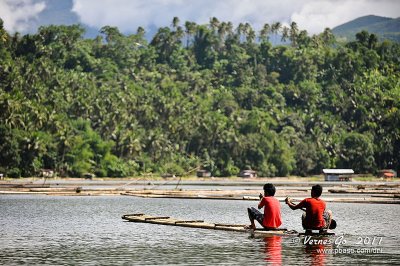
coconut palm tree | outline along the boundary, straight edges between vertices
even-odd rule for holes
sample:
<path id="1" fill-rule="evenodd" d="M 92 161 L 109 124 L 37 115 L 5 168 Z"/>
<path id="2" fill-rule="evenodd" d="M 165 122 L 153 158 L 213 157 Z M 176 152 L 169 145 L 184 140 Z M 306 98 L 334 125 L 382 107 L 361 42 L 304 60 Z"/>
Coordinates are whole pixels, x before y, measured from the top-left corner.
<path id="1" fill-rule="evenodd" d="M 218 29 L 220 25 L 220 24 L 219 20 L 215 17 L 212 17 L 210 20 L 210 24 L 209 22 L 210 27 L 214 33 L 215 32 L 218 30 Z"/>
<path id="2" fill-rule="evenodd" d="M 282 42 L 286 42 L 287 38 L 288 40 L 289 34 L 289 28 L 287 26 L 283 26 L 282 29 L 282 35 L 281 40 Z"/>
<path id="3" fill-rule="evenodd" d="M 271 33 L 274 34 L 275 41 L 276 43 L 276 39 L 279 34 L 281 30 L 282 26 L 280 22 L 276 22 L 272 24 L 271 27 Z"/>
<path id="4" fill-rule="evenodd" d="M 196 31 L 196 23 L 188 21 L 186 21 L 185 24 L 186 42 L 186 47 L 188 48 L 190 44 L 190 41 L 193 37 Z"/>
<path id="5" fill-rule="evenodd" d="M 172 23 L 173 30 L 174 28 L 176 30 L 180 22 L 180 19 L 178 17 L 174 17 Z"/>
<path id="6" fill-rule="evenodd" d="M 267 41 L 269 39 L 269 35 L 271 31 L 271 26 L 267 23 L 266 22 L 260 32 L 259 39 L 262 41 Z"/>
<path id="7" fill-rule="evenodd" d="M 297 45 L 298 38 L 299 32 L 298 26 L 296 22 L 292 22 L 290 26 L 289 34 L 289 38 L 293 47 L 296 47 Z"/>

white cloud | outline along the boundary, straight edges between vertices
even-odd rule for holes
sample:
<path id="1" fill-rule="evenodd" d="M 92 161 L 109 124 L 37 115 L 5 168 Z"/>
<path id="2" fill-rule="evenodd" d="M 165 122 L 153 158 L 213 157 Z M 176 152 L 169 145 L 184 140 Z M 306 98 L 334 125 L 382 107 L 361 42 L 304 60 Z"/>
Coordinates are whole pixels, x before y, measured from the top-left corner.
<path id="1" fill-rule="evenodd" d="M 211 17 L 216 17 L 221 21 L 230 21 L 236 24 L 246 21 L 251 23 L 260 25 L 266 22 L 276 21 L 290 18 L 291 12 L 291 8 L 280 8 L 279 12 L 274 11 L 279 5 L 273 0 L 262 1 L 250 0 L 227 0 L 223 1 L 207 0 L 117 0 L 102 0 L 100 5 L 98 0 L 74 0 L 73 11 L 77 13 L 81 21 L 91 26 L 100 27 L 106 25 L 117 26 L 122 31 L 134 31 L 138 26 L 147 27 L 154 25 L 158 27 L 170 26 L 173 17 L 179 17 L 182 23 L 185 21 L 193 21 L 200 24 L 207 23 Z M 296 0 L 290 0 L 290 2 L 296 3 Z"/>
<path id="2" fill-rule="evenodd" d="M 211 17 L 216 17 L 221 21 L 231 21 L 236 25 L 241 22 L 249 22 L 258 30 L 264 23 L 270 23 L 278 21 L 284 24 L 288 24 L 295 20 L 301 29 L 305 29 L 311 33 L 319 33 L 326 27 L 333 27 L 361 16 L 372 14 L 397 18 L 400 14 L 400 1 L 396 0 L 285 0 L 278 1 L 274 0 L 174 0 L 74 0 L 73 11 L 77 13 L 82 22 L 92 26 L 101 27 L 105 25 L 117 26 L 122 31 L 134 32 L 139 25 L 146 28 L 152 25 L 159 27 L 170 26 L 173 16 L 179 17 L 182 23 L 186 21 L 193 21 L 199 24 L 207 23 Z"/>
<path id="3" fill-rule="evenodd" d="M 77 13 L 81 21 L 91 26 L 100 27 L 107 25 L 116 26 L 122 31 L 135 31 L 138 26 L 147 28 L 153 25 L 159 27 L 170 26 L 173 17 L 178 16 L 182 23 L 185 21 L 193 21 L 199 24 L 208 23 L 211 17 L 216 17 L 221 21 L 230 21 L 236 25 L 241 22 L 249 22 L 255 27 L 260 27 L 265 23 L 269 23 L 278 21 L 283 22 L 289 22 L 291 14 L 302 6 L 301 1 L 295 0 L 285 0 L 285 5 L 275 0 L 225 0 L 221 1 L 209 0 L 104 0 L 100 2 L 96 0 L 73 0 L 73 11 Z"/>
<path id="4" fill-rule="evenodd" d="M 172 18 L 176 16 L 180 18 L 182 24 L 186 21 L 193 21 L 199 24 L 208 23 L 211 17 L 216 17 L 221 21 L 229 21 L 237 25 L 241 22 L 249 22 L 257 31 L 265 23 L 280 22 L 287 25 L 293 21 L 297 22 L 300 29 L 305 29 L 311 33 L 320 33 L 326 26 L 331 28 L 358 17 L 371 14 L 390 17 L 400 17 L 400 0 L 271 0 L 73 0 L 73 6 L 72 11 L 78 15 L 81 22 L 97 28 L 107 25 L 116 26 L 123 32 L 135 32 L 137 27 L 141 26 L 148 29 L 152 26 L 162 27 L 171 25 Z M 18 31 L 23 32 L 46 6 L 45 0 L 0 0 L 0 16 L 4 21 L 5 28 L 11 32 Z M 61 2 L 70 0 L 56 0 Z"/>
<path id="5" fill-rule="evenodd" d="M 339 25 L 359 17 L 369 15 L 375 15 L 396 18 L 400 16 L 400 1 L 396 0 L 321 0 L 317 1 L 308 1 L 303 5 L 301 9 L 293 13 L 291 20 L 296 22 L 300 28 L 308 29 L 307 30 L 312 33 L 318 33 L 327 27 L 332 28 Z"/>
<path id="6" fill-rule="evenodd" d="M 38 14 L 44 10 L 46 6 L 44 2 L 35 2 L 31 0 L 0 0 L 0 17 L 4 22 L 4 27 L 7 31 L 12 32 L 22 32 L 28 28 L 31 20 L 36 18 Z"/>

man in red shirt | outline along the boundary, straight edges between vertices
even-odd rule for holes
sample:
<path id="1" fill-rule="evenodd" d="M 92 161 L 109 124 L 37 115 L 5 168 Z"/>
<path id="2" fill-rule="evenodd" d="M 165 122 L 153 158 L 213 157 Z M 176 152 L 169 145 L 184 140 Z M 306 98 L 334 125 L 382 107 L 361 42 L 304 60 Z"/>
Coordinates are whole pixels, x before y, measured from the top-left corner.
<path id="1" fill-rule="evenodd" d="M 251 225 L 246 228 L 252 229 L 256 229 L 255 220 L 256 220 L 266 229 L 275 229 L 279 227 L 282 223 L 281 219 L 280 204 L 278 200 L 274 197 L 276 190 L 275 186 L 269 183 L 264 185 L 263 190 L 264 188 L 264 196 L 261 194 L 259 195 L 260 201 L 258 205 L 258 209 L 264 208 L 264 215 L 258 210 L 254 207 L 248 208 L 248 212 Z"/>
<path id="2" fill-rule="evenodd" d="M 313 185 L 311 191 L 311 198 L 306 198 L 296 205 L 292 202 L 290 198 L 286 198 L 285 201 L 286 203 L 292 210 L 301 209 L 305 210 L 305 214 L 303 214 L 302 219 L 302 225 L 306 232 L 310 232 L 312 230 L 320 230 L 320 232 L 326 231 L 329 227 L 332 219 L 332 213 L 330 210 L 326 210 L 326 204 L 323 200 L 319 198 L 322 193 L 322 186 L 318 185 Z"/>

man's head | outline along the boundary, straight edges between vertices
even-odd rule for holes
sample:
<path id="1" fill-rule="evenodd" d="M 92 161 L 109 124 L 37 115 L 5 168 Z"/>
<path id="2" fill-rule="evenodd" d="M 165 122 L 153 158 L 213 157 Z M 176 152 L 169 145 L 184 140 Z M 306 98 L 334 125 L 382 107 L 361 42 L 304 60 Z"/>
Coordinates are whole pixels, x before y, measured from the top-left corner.
<path id="1" fill-rule="evenodd" d="M 265 184 L 263 188 L 264 190 L 265 195 L 270 196 L 274 196 L 276 191 L 276 189 L 274 185 L 270 183 L 266 183 L 268 184 Z"/>
<path id="2" fill-rule="evenodd" d="M 321 196 L 322 192 L 322 190 L 323 190 L 321 185 L 315 185 L 313 186 L 312 187 L 311 191 L 311 195 L 313 198 L 317 198 Z"/>

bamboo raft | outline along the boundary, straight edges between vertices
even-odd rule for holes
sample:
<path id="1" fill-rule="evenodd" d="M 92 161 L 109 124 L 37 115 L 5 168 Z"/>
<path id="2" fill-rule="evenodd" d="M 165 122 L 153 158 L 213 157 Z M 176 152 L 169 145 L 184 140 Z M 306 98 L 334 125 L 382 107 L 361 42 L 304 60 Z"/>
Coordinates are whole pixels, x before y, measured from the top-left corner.
<path id="1" fill-rule="evenodd" d="M 252 237 L 261 236 L 271 236 L 275 235 L 282 236 L 294 236 L 298 235 L 298 232 L 293 230 L 288 230 L 285 228 L 279 228 L 274 230 L 257 228 L 256 230 L 248 229 L 245 228 L 245 225 L 237 224 L 208 223 L 201 220 L 184 220 L 168 217 L 170 216 L 155 216 L 147 215 L 140 213 L 135 214 L 127 214 L 122 216 L 122 220 L 123 219 L 129 222 L 144 223 L 149 223 L 154 224 L 174 226 L 196 228 L 216 230 L 229 231 L 249 233 Z"/>

